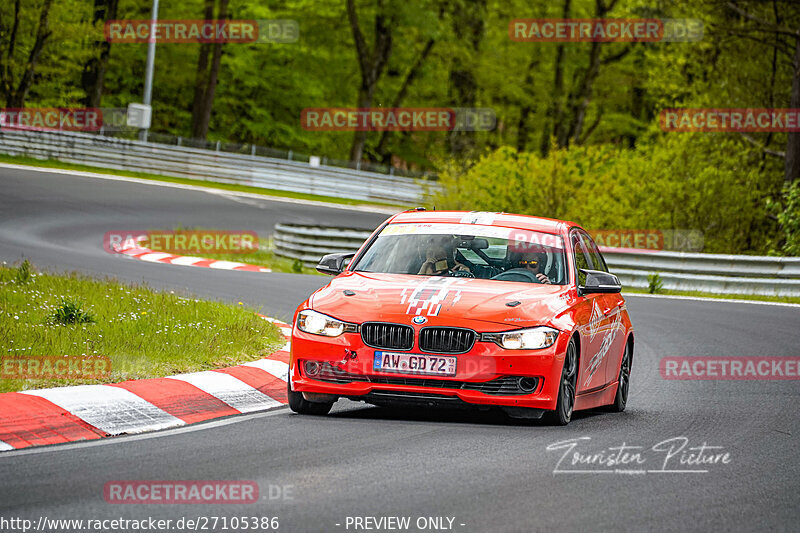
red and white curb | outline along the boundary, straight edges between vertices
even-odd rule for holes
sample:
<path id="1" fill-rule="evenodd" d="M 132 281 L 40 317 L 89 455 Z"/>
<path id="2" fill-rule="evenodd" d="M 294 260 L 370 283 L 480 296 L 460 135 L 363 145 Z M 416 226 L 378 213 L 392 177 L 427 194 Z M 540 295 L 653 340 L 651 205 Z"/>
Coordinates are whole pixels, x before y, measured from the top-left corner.
<path id="1" fill-rule="evenodd" d="M 124 434 L 133 434 L 176 427 L 225 416 L 274 409 L 287 404 L 286 385 L 287 381 L 291 328 L 288 324 L 263 316 L 279 328 L 288 342 L 284 347 L 266 358 L 232 367 L 152 379 L 135 380 L 105 385 L 86 385 L 7 393 L 0 394 L 0 451 L 43 445 L 94 439 Z"/>
<path id="2" fill-rule="evenodd" d="M 203 267 L 216 269 L 261 272 L 272 272 L 269 268 L 243 263 L 230 261 L 216 260 L 198 257 L 177 255 L 163 252 L 158 252 L 142 247 L 127 248 L 129 249 L 119 250 L 117 253 L 131 258 L 149 262 L 154 262 L 175 265 L 186 266 Z"/>

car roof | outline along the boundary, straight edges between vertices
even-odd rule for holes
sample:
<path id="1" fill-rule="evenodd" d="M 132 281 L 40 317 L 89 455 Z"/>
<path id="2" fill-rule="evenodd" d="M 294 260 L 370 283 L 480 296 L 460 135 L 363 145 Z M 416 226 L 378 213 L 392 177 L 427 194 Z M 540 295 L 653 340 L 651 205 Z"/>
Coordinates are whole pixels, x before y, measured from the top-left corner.
<path id="1" fill-rule="evenodd" d="M 509 227 L 528 230 L 559 234 L 573 227 L 580 227 L 576 224 L 571 222 L 547 218 L 505 213 L 470 211 L 438 211 L 415 210 L 399 213 L 390 219 L 388 223 L 471 223 L 495 226 Z"/>

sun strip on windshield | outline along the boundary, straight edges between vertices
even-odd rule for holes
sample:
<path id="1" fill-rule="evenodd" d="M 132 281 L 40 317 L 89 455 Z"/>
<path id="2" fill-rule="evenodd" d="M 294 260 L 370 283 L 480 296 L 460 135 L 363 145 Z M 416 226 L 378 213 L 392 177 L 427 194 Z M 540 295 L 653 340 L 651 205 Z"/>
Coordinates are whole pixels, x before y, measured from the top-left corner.
<path id="1" fill-rule="evenodd" d="M 397 224 L 390 224 L 381 232 L 379 236 L 440 234 L 445 235 L 471 235 L 486 238 L 499 238 L 517 242 L 531 247 L 542 246 L 558 249 L 565 248 L 561 236 L 542 232 L 497 226 L 489 226 L 473 224 L 433 223 L 399 223 Z"/>

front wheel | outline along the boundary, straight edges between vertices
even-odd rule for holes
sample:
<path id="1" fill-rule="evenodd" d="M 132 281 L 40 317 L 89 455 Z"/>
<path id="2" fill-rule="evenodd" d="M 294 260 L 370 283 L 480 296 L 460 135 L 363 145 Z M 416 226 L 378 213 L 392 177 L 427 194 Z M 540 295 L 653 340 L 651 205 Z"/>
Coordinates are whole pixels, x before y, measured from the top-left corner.
<path id="1" fill-rule="evenodd" d="M 549 412 L 546 418 L 547 422 L 553 425 L 566 425 L 570 422 L 574 407 L 578 365 L 577 346 L 573 337 L 568 345 L 564 361 L 558 394 L 557 404 L 555 411 Z"/>
<path id="2" fill-rule="evenodd" d="M 328 403 L 310 402 L 304 399 L 301 392 L 292 391 L 291 387 L 290 380 L 287 380 L 287 393 L 289 406 L 292 411 L 299 414 L 324 415 L 330 411 L 333 405 L 333 402 Z"/>

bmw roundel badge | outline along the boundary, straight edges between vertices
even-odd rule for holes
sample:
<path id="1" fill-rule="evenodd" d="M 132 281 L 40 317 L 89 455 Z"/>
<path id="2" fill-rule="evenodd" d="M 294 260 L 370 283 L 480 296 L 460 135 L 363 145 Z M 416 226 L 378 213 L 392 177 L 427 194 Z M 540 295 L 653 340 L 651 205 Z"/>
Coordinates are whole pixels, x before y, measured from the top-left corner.
<path id="1" fill-rule="evenodd" d="M 413 323 L 419 325 L 425 324 L 427 322 L 427 318 L 422 316 L 415 316 L 412 320 Z"/>

